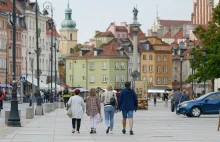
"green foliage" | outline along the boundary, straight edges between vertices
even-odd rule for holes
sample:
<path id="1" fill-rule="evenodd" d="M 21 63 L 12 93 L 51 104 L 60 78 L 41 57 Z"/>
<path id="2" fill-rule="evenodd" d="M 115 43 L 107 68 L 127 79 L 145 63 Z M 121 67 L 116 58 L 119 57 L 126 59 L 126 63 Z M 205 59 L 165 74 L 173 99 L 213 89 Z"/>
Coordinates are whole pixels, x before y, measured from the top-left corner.
<path id="1" fill-rule="evenodd" d="M 193 47 L 192 51 L 190 52 L 195 52 L 195 55 L 194 62 L 191 61 L 191 67 L 193 67 L 195 71 L 195 74 L 188 77 L 187 82 L 191 82 L 193 79 L 198 81 L 199 82 L 206 80 L 213 80 L 216 78 L 220 78 L 220 65 L 219 67 L 220 59 L 220 11 L 220 5 L 219 5 L 214 9 L 213 13 L 213 17 L 212 21 L 209 22 L 207 26 L 199 26 L 194 30 L 194 34 L 197 35 L 197 36 L 202 44 L 203 48 L 206 48 L 207 56 L 206 54 L 205 67 L 206 78 L 204 80 L 204 58 L 202 55 L 202 48 L 200 47 Z"/>
<path id="2" fill-rule="evenodd" d="M 83 45 L 81 44 L 77 44 L 75 47 L 70 49 L 70 53 L 72 54 L 81 50 L 82 47 L 83 49 Z"/>

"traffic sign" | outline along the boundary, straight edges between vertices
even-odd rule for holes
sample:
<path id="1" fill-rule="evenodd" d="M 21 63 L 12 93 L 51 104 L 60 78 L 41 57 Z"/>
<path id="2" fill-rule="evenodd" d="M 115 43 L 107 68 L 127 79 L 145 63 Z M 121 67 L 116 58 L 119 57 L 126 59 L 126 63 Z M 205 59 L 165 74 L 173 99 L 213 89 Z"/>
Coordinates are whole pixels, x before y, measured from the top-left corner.
<path id="1" fill-rule="evenodd" d="M 26 77 L 20 76 L 20 82 L 25 82 L 26 81 Z"/>

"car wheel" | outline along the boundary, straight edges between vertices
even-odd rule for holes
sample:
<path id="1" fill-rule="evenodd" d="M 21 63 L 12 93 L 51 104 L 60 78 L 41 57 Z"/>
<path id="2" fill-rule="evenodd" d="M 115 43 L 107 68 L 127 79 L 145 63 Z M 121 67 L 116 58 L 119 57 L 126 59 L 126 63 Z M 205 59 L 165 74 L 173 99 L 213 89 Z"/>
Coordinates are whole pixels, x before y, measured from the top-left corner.
<path id="1" fill-rule="evenodd" d="M 198 107 L 193 107 L 191 110 L 191 116 L 195 117 L 199 117 L 201 114 L 201 109 Z"/>

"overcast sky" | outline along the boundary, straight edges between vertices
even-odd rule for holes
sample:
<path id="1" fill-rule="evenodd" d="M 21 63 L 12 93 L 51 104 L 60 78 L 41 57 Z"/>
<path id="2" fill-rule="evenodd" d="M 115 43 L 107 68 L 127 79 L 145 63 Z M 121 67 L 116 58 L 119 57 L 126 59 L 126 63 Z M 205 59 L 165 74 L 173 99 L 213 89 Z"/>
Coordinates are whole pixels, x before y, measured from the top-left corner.
<path id="1" fill-rule="evenodd" d="M 120 22 L 124 22 L 131 23 L 132 21 L 133 15 L 132 11 L 133 7 L 137 5 L 139 11 L 138 16 L 138 21 L 142 24 L 141 29 L 147 34 L 147 29 L 151 28 L 153 24 L 154 20 L 156 16 L 157 6 L 158 5 L 159 16 L 161 19 L 180 20 L 191 20 L 191 14 L 193 10 L 193 5 L 192 0 L 70 0 L 70 6 L 72 9 L 72 18 L 77 24 L 76 28 L 78 29 L 78 42 L 83 43 L 89 39 L 93 37 L 96 30 L 105 31 L 108 27 L 110 23 L 115 21 L 116 24 L 120 24 Z M 67 0 L 50 0 L 52 2 L 54 9 L 54 18 L 56 22 L 58 31 L 60 30 L 60 25 L 64 19 L 65 9 L 67 6 Z M 42 6 L 44 2 L 49 1 L 47 0 L 38 0 L 41 10 L 43 9 Z M 30 1 L 36 1 L 32 0 Z"/>

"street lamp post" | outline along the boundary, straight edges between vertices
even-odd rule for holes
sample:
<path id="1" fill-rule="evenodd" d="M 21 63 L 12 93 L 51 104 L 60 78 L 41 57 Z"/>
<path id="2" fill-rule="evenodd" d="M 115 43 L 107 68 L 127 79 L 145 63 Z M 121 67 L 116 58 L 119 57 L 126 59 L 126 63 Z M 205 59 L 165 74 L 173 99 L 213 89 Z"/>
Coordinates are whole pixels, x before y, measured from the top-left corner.
<path id="1" fill-rule="evenodd" d="M 195 52 L 191 52 L 191 56 L 192 64 L 192 76 L 194 73 L 194 66 L 193 68 L 194 64 L 194 60 Z M 192 81 L 192 95 L 194 95 L 194 78 Z"/>
<path id="2" fill-rule="evenodd" d="M 206 73 L 205 68 L 206 70 L 205 66 L 206 62 L 206 49 L 204 47 L 202 50 L 202 54 L 204 58 L 203 57 L 204 66 L 203 71 L 204 69 L 204 95 L 206 92 Z"/>
<path id="3" fill-rule="evenodd" d="M 8 121 L 8 124 L 6 125 L 13 127 L 21 127 L 20 117 L 19 114 L 18 109 L 17 92 L 16 75 L 16 0 L 13 0 L 13 20 L 12 24 L 13 28 L 13 41 L 12 43 L 13 47 L 12 51 L 13 57 L 13 80 L 12 84 L 13 82 L 12 94 L 11 109 Z"/>
<path id="4" fill-rule="evenodd" d="M 50 103 L 53 103 L 53 94 L 52 90 L 53 86 L 52 87 L 53 69 L 53 23 L 54 25 L 53 18 L 53 7 L 52 3 L 48 2 L 45 2 L 43 5 L 44 10 L 43 11 L 43 15 L 49 15 L 49 12 L 46 10 L 51 10 L 51 19 L 50 19 L 47 21 L 49 25 L 49 29 L 51 32 L 51 86 L 50 99 Z"/>
<path id="5" fill-rule="evenodd" d="M 180 89 L 182 92 L 182 64 L 184 56 L 182 55 L 180 55 Z"/>

